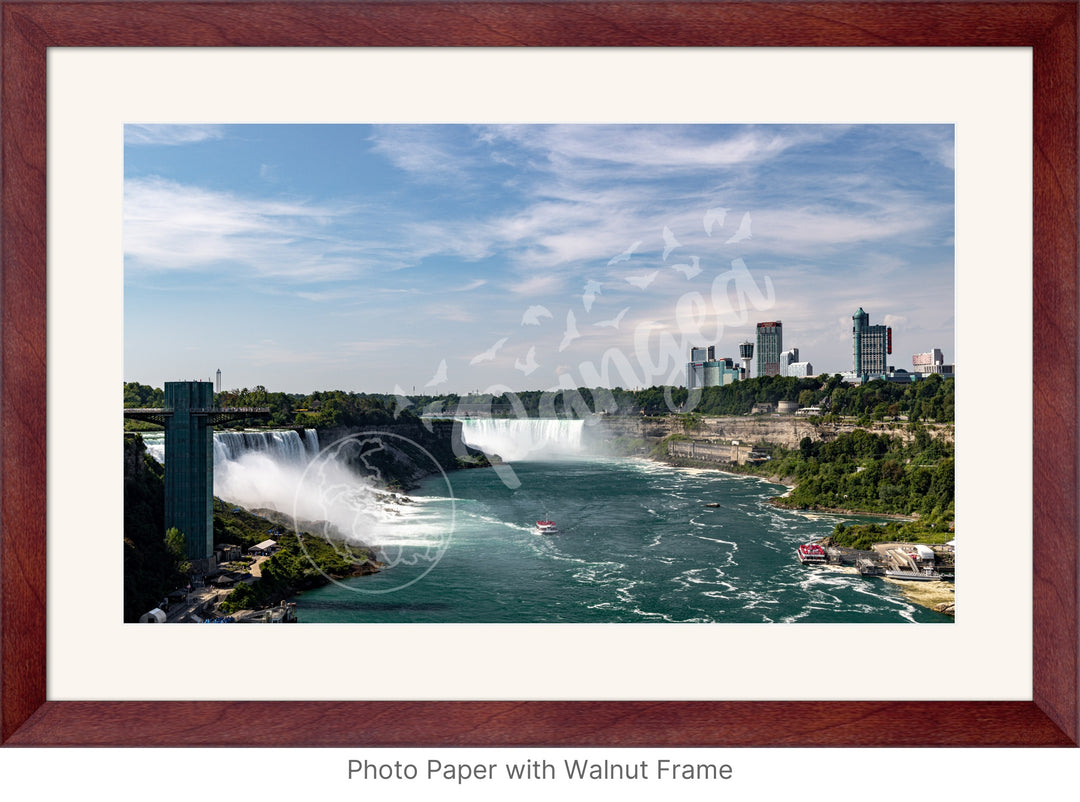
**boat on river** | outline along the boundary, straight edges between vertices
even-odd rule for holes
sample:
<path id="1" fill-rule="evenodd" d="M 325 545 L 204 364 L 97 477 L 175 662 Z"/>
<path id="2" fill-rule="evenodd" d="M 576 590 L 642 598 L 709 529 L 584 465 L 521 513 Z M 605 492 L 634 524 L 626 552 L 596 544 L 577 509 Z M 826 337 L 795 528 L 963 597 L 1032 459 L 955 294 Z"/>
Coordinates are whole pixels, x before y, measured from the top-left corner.
<path id="1" fill-rule="evenodd" d="M 822 565 L 827 564 L 828 560 L 825 549 L 821 545 L 814 543 L 800 545 L 797 550 L 797 556 L 800 562 L 805 565 Z"/>
<path id="2" fill-rule="evenodd" d="M 944 579 L 942 575 L 938 573 L 931 567 L 926 567 L 919 571 L 915 571 L 895 569 L 886 570 L 884 575 L 888 578 L 909 581 L 940 581 Z"/>
<path id="3" fill-rule="evenodd" d="M 880 576 L 885 574 L 885 568 L 867 557 L 861 557 L 856 560 L 856 568 L 859 574 L 863 576 Z"/>
<path id="4" fill-rule="evenodd" d="M 546 535 L 559 533 L 559 531 L 555 522 L 551 520 L 538 520 L 536 523 L 536 529 L 538 534 Z"/>

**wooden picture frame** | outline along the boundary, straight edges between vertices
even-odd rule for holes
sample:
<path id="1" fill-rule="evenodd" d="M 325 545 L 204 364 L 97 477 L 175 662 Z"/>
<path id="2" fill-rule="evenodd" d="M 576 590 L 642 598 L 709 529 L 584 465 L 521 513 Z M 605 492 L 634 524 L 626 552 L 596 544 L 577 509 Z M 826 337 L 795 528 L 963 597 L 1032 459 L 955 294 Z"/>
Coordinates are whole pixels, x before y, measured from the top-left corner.
<path id="1" fill-rule="evenodd" d="M 15 746 L 615 746 L 973 746 L 1078 745 L 1078 652 L 1077 421 L 1077 2 L 956 2 L 862 3 L 854 2 L 624 3 L 535 2 L 516 4 L 459 2 L 369 3 L 2 2 L 3 74 L 0 101 L 2 152 L 2 274 L 0 278 L 0 488 L 0 743 Z M 1033 516 L 1033 684 L 1031 701 L 943 702 L 550 702 L 481 702 L 49 701 L 46 697 L 46 392 L 46 49 L 79 46 L 114 47 L 526 46 L 871 47 L 1031 47 L 1034 71 L 1034 333 L 1034 485 L 1039 489 Z M 226 719 L 228 728 L 201 726 Z"/>

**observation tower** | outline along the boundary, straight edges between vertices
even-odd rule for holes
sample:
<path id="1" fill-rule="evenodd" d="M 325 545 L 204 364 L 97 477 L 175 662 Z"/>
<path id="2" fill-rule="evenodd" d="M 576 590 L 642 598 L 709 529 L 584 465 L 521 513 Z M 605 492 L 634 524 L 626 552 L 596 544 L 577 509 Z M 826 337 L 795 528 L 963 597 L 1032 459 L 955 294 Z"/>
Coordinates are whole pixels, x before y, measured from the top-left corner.
<path id="1" fill-rule="evenodd" d="M 124 417 L 160 425 L 165 428 L 165 531 L 174 527 L 185 535 L 186 554 L 196 571 L 208 565 L 205 561 L 213 558 L 213 425 L 256 417 L 269 417 L 270 407 L 213 408 L 213 386 L 211 382 L 194 381 L 189 382 L 165 382 L 165 408 L 124 409 Z"/>

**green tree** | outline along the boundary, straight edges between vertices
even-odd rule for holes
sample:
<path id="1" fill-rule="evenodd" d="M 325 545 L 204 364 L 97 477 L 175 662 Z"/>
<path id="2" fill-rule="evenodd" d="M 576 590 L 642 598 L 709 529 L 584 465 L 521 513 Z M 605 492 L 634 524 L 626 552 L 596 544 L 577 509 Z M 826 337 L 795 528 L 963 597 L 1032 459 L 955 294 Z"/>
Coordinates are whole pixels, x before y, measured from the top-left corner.
<path id="1" fill-rule="evenodd" d="M 177 571 L 186 575 L 190 570 L 190 564 L 187 560 L 186 553 L 186 538 L 184 534 L 175 527 L 170 527 L 167 531 L 165 537 L 166 548 L 173 560 Z"/>

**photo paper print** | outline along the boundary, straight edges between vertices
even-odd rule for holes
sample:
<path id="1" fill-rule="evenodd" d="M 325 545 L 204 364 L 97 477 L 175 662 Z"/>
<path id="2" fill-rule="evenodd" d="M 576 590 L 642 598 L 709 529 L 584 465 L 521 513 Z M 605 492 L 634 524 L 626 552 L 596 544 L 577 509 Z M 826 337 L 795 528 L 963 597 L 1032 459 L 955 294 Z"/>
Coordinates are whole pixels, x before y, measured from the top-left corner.
<path id="1" fill-rule="evenodd" d="M 954 126 L 946 124 L 131 124 L 124 127 L 124 621 L 132 623 L 924 623 L 955 622 L 954 387 L 955 383 Z"/>

